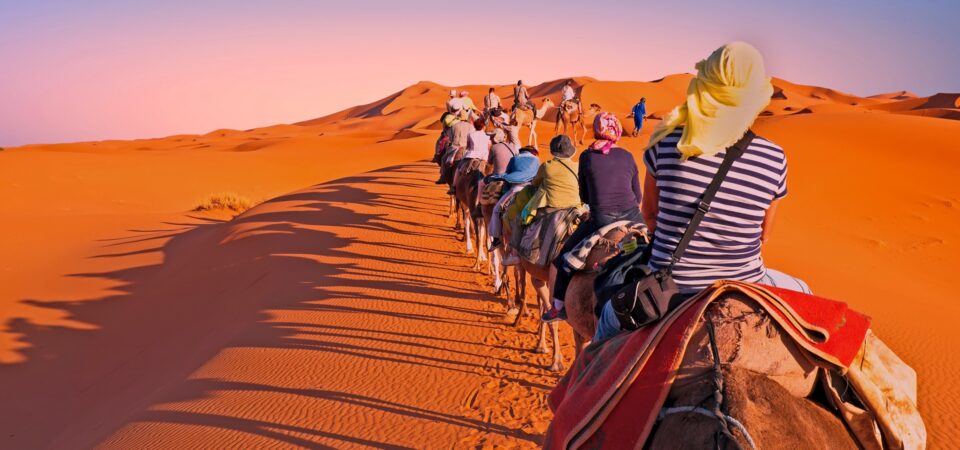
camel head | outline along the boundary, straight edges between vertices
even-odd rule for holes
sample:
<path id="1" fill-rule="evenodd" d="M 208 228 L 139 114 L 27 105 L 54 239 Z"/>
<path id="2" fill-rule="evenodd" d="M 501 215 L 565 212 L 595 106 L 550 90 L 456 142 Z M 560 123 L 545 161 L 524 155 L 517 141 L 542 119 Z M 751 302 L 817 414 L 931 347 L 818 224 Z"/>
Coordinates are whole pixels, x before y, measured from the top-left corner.
<path id="1" fill-rule="evenodd" d="M 555 107 L 555 103 L 550 99 L 549 98 L 545 98 L 542 103 L 542 105 L 539 111 L 538 110 L 538 115 L 539 117 L 543 117 L 548 110 Z"/>

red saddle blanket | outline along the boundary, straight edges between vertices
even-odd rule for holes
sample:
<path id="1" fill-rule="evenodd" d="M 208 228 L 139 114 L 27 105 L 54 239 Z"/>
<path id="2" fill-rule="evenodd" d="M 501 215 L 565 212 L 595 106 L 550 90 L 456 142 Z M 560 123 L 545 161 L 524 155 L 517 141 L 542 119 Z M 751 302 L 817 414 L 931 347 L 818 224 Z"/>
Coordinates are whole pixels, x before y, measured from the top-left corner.
<path id="1" fill-rule="evenodd" d="M 548 401 L 555 416 L 547 432 L 544 449 L 589 448 L 641 448 L 648 437 L 675 377 L 692 334 L 707 308 L 712 302 L 731 296 L 755 300 L 808 355 L 817 365 L 845 372 L 861 347 L 869 326 L 869 317 L 850 309 L 843 303 L 784 289 L 732 281 L 720 281 L 686 302 L 655 324 L 611 339 L 600 345 L 587 347 L 550 395 Z"/>

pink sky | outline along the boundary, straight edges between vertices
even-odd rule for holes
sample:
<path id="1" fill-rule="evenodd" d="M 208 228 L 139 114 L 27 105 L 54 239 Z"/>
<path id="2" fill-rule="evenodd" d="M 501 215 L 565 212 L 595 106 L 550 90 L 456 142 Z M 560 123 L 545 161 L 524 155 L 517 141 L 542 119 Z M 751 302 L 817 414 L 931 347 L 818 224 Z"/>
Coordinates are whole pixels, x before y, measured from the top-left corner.
<path id="1" fill-rule="evenodd" d="M 0 6 L 0 145 L 114 138 L 152 137 L 180 133 L 197 133 L 225 127 L 241 129 L 304 120 L 380 98 L 423 79 L 445 84 L 537 82 L 577 75 L 619 80 L 650 80 L 672 73 L 693 71 L 693 64 L 725 41 L 747 40 L 764 52 L 769 72 L 792 81 L 831 87 L 864 95 L 907 88 L 920 94 L 960 90 L 960 62 L 952 55 L 960 39 L 951 30 L 960 7 L 955 4 L 850 2 L 807 1 L 801 7 L 785 2 L 677 2 L 675 6 L 646 6 L 638 2 L 594 4 L 557 1 L 542 5 L 498 0 L 472 3 L 359 1 L 336 4 L 290 0 L 270 2 L 176 1 L 134 5 L 113 0 L 84 2 L 42 1 Z"/>

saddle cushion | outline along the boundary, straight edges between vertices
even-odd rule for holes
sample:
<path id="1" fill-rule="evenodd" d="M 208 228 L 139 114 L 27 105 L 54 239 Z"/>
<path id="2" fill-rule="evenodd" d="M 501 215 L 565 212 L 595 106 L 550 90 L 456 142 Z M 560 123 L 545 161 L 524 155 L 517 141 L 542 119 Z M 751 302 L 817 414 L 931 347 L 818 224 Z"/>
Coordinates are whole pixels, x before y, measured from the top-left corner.
<path id="1" fill-rule="evenodd" d="M 646 442 L 660 409 L 667 397 L 690 343 L 707 308 L 716 301 L 726 298 L 750 298 L 787 335 L 791 338 L 809 361 L 819 367 L 843 372 L 847 370 L 863 343 L 869 324 L 869 318 L 847 308 L 845 304 L 808 295 L 747 283 L 732 281 L 719 281 L 673 310 L 658 322 L 632 332 L 619 335 L 601 344 L 587 347 L 550 395 L 547 401 L 556 414 L 543 443 L 545 448 L 639 448 Z"/>
<path id="2" fill-rule="evenodd" d="M 505 186 L 505 182 L 501 180 L 496 180 L 486 184 L 485 184 L 481 193 L 480 204 L 486 206 L 495 205 L 501 197 Z"/>

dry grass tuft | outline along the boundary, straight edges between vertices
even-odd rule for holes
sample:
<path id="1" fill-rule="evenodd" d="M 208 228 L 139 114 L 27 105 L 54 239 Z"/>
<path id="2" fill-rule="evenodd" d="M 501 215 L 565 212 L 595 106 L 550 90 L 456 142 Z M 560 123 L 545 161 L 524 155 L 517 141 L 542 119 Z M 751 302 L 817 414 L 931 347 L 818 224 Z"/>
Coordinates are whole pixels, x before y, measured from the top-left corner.
<path id="1" fill-rule="evenodd" d="M 210 195 L 196 207 L 192 210 L 197 212 L 210 211 L 231 211 L 240 214 L 254 206 L 255 204 L 246 198 L 234 193 L 217 193 Z"/>

